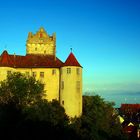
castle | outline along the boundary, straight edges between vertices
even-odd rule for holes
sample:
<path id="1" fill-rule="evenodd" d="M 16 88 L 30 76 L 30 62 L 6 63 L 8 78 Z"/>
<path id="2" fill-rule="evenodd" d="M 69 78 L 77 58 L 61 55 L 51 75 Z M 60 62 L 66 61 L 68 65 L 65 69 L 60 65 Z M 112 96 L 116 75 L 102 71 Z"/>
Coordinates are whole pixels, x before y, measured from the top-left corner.
<path id="1" fill-rule="evenodd" d="M 26 44 L 26 55 L 24 56 L 13 54 L 14 55 L 8 54 L 9 53 L 5 50 L 4 50 L 0 57 L 0 81 L 6 79 L 8 73 L 15 72 L 19 72 L 23 73 L 28 76 L 28 75 L 33 76 L 38 80 L 42 81 L 43 82 L 45 86 L 46 98 L 50 101 L 53 99 L 57 99 L 60 103 L 65 109 L 67 115 L 71 117 L 80 116 L 82 112 L 82 67 L 77 60 L 72 52 L 69 55 L 65 62 L 63 62 L 59 59 L 56 56 L 56 36 L 55 32 L 52 36 L 48 35 L 44 28 L 40 28 L 34 35 L 32 32 L 29 32 Z"/>

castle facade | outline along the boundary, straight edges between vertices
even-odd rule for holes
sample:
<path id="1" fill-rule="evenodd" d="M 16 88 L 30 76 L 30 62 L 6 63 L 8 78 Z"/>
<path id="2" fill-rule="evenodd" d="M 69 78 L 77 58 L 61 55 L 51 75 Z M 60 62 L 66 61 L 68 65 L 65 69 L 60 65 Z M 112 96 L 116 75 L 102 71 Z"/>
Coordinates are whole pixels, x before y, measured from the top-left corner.
<path id="1" fill-rule="evenodd" d="M 18 55 L 12 54 L 14 55 L 8 54 L 9 53 L 5 50 L 4 50 L 0 57 L 0 81 L 6 79 L 8 73 L 15 72 L 19 72 L 23 73 L 28 76 L 33 76 L 38 80 L 43 81 L 41 82 L 45 85 L 45 89 L 46 98 L 50 101 L 56 98 L 65 109 L 67 115 L 71 117 L 80 116 L 82 113 L 82 67 L 77 60 L 72 52 L 70 53 L 65 62 L 62 62 L 56 55 L 56 37 L 55 32 L 52 36 L 48 35 L 44 28 L 40 28 L 34 35 L 32 32 L 29 32 L 26 44 L 26 55 L 24 56 Z"/>

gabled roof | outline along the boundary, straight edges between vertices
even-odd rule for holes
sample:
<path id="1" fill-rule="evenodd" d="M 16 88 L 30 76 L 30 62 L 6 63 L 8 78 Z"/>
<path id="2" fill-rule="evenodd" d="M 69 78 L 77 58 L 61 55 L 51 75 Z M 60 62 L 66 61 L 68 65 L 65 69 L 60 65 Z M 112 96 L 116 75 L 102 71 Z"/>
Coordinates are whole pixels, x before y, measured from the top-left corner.
<path id="1" fill-rule="evenodd" d="M 77 60 L 73 53 L 71 52 L 65 62 L 63 66 L 75 66 L 82 67 Z"/>
<path id="2" fill-rule="evenodd" d="M 119 118 L 119 122 L 122 124 L 124 122 L 124 118 L 123 117 L 119 115 L 118 118 Z"/>
<path id="3" fill-rule="evenodd" d="M 132 133 L 137 130 L 136 126 L 127 126 L 123 128 L 123 131 L 126 133 Z"/>
<path id="4" fill-rule="evenodd" d="M 9 56 L 7 51 L 6 50 L 2 53 L 0 61 L 0 67 L 1 65 L 4 66 L 13 66 L 13 63 L 11 59 L 10 60 L 10 56 Z"/>
<path id="5" fill-rule="evenodd" d="M 47 56 L 39 55 L 28 55 L 24 56 L 16 55 L 9 55 L 7 51 L 4 51 L 1 56 L 0 59 L 0 67 L 9 67 L 24 68 L 58 68 L 62 66 L 63 66 L 63 62 L 56 57 L 56 59 L 54 56 L 46 55 Z"/>
<path id="6" fill-rule="evenodd" d="M 127 111 L 129 109 L 130 112 L 136 112 L 140 110 L 140 104 L 121 104 L 121 106 L 120 110 L 125 111 Z"/>

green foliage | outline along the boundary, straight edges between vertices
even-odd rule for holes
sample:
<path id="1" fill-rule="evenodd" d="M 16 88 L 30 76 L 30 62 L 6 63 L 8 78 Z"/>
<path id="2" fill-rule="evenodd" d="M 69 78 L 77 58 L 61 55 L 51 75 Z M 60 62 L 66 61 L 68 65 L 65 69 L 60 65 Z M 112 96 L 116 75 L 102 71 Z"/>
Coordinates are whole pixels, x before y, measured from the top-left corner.
<path id="1" fill-rule="evenodd" d="M 0 103 L 4 103 L 5 104 L 11 102 L 15 102 L 17 106 L 18 105 L 28 105 L 36 101 L 37 100 L 42 98 L 44 94 L 44 86 L 40 81 L 36 81 L 35 78 L 31 77 L 27 77 L 24 75 L 20 73 L 12 73 L 7 76 L 7 79 L 1 82 L 0 83 Z"/>
<path id="2" fill-rule="evenodd" d="M 83 113 L 81 117 L 77 119 L 74 119 L 72 124 L 71 125 L 72 129 L 73 129 L 78 133 L 76 134 L 80 134 L 80 138 L 84 140 L 88 139 L 95 140 L 110 140 L 114 138 L 119 140 L 124 139 L 124 138 L 121 131 L 121 126 L 117 119 L 117 115 L 114 112 L 113 106 L 114 104 L 109 102 L 105 102 L 100 96 L 83 96 Z"/>
<path id="3" fill-rule="evenodd" d="M 16 127 L 16 125 L 20 122 L 21 122 L 23 115 L 20 108 L 16 108 L 18 107 L 14 104 L 16 103 L 9 102 L 8 104 L 0 104 L 0 129 L 5 128 L 12 127 L 12 128 Z"/>
<path id="4" fill-rule="evenodd" d="M 26 119 L 28 120 L 37 121 L 42 121 L 49 122 L 52 126 L 63 125 L 67 125 L 69 121 L 69 120 L 66 114 L 65 115 L 65 111 L 63 107 L 61 106 L 60 105 L 58 101 L 56 100 L 51 101 L 53 102 L 48 102 L 48 101 L 44 99 L 45 100 L 39 100 L 30 106 L 28 108 L 28 105 L 24 111 L 26 113 L 27 117 Z"/>
<path id="5" fill-rule="evenodd" d="M 8 133 L 12 133 L 10 138 L 11 139 L 35 139 L 35 138 L 39 139 L 46 137 L 46 131 L 47 133 L 47 137 L 51 136 L 53 138 L 61 137 L 66 136 L 65 133 L 69 133 L 68 125 L 69 121 L 64 109 L 59 103 L 58 101 L 54 100 L 52 102 L 48 102 L 48 101 L 42 98 L 44 94 L 44 86 L 41 82 L 37 81 L 32 77 L 27 77 L 24 75 L 20 73 L 13 73 L 9 75 L 8 75 L 7 79 L 1 82 L 0 85 L 0 127 L 1 133 L 5 136 L 3 137 L 9 136 L 11 135 L 7 135 Z M 35 133 L 28 133 L 32 131 Z"/>
<path id="6" fill-rule="evenodd" d="M 60 106 L 58 101 L 54 100 L 50 102 L 42 98 L 44 95 L 44 86 L 41 82 L 37 81 L 32 77 L 27 77 L 20 73 L 13 73 L 8 75 L 7 79 L 1 82 L 0 83 L 0 130 L 6 132 L 11 132 L 13 129 L 12 136 L 17 136 L 12 139 L 20 139 L 24 137 L 27 139 L 44 139 L 44 137 L 53 139 L 82 140 L 110 140 L 114 139 L 121 140 L 125 140 L 121 132 L 121 128 L 119 123 L 117 120 L 117 116 L 114 111 L 113 107 L 114 103 L 106 102 L 98 96 L 83 96 L 83 112 L 82 116 L 78 118 L 73 118 L 70 122 L 68 117 L 65 113 L 64 107 Z M 8 131 L 6 130 L 9 128 L 13 128 Z M 28 133 L 32 131 L 34 133 Z"/>

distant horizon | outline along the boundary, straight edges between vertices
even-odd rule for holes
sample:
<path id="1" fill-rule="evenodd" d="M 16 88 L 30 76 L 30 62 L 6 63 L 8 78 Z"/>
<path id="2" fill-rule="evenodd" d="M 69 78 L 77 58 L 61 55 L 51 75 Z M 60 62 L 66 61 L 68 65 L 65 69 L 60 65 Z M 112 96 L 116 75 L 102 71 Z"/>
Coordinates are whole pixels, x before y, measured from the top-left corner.
<path id="1" fill-rule="evenodd" d="M 90 96 L 94 96 L 99 95 L 102 99 L 103 97 L 104 101 L 110 102 L 114 102 L 115 104 L 114 108 L 118 108 L 122 105 L 120 104 L 140 104 L 140 92 L 128 92 L 130 93 L 126 92 L 122 92 L 110 93 L 112 92 L 108 93 L 109 92 L 105 93 L 100 93 L 102 92 L 98 93 L 94 92 L 90 93 L 92 92 L 88 92 L 82 95 L 85 96 L 83 95 L 87 96 L 85 95 Z"/>

